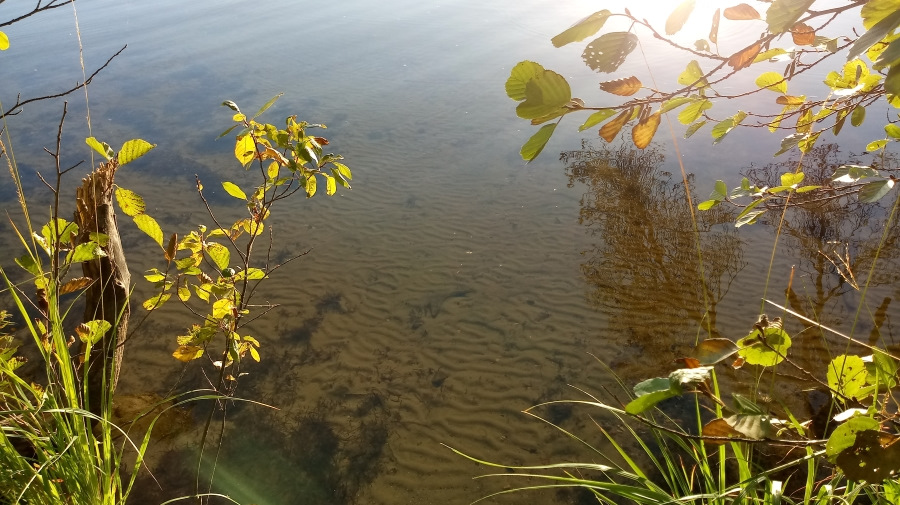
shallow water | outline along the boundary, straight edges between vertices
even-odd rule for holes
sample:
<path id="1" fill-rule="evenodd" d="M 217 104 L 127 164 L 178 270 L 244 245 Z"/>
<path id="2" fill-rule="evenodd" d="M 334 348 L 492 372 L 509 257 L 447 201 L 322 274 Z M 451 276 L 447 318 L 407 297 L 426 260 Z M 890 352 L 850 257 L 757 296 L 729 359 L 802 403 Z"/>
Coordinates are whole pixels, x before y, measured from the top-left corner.
<path id="1" fill-rule="evenodd" d="M 628 150 L 604 156 L 583 148 L 573 122 L 560 130 L 539 161 L 523 165 L 517 151 L 533 130 L 518 118 L 502 87 L 513 64 L 527 57 L 566 74 L 582 96 L 593 96 L 596 77 L 581 67 L 576 49 L 553 49 L 548 39 L 591 10 L 587 2 L 518 2 L 514 5 L 464 0 L 428 3 L 406 1 L 321 3 L 149 2 L 100 0 L 77 5 L 88 71 L 127 42 L 128 48 L 89 88 L 92 134 L 115 145 L 136 136 L 160 146 L 120 173 L 119 184 L 142 193 L 167 234 L 209 222 L 193 189 L 194 173 L 204 181 L 212 204 L 227 216 L 232 199 L 217 189 L 219 180 L 244 181 L 227 140 L 212 140 L 229 125 L 231 112 L 218 104 L 229 98 L 251 111 L 279 92 L 286 94 L 264 117 L 276 125 L 288 113 L 330 126 L 326 134 L 354 171 L 354 189 L 331 198 L 297 199 L 274 211 L 277 259 L 312 249 L 265 284 L 262 298 L 281 306 L 252 325 L 263 359 L 240 384 L 239 395 L 272 405 L 279 410 L 239 403 L 229 408 L 226 439 L 217 468 L 216 489 L 247 503 L 466 503 L 509 484 L 470 479 L 486 470 L 456 455 L 441 444 L 505 464 L 529 464 L 598 457 L 522 410 L 539 402 L 585 397 L 570 384 L 596 394 L 619 388 L 597 359 L 613 367 L 629 383 L 668 370 L 702 333 L 703 299 L 680 172 L 666 132 L 639 162 L 627 164 Z M 715 332 L 732 339 L 745 335 L 755 321 L 763 294 L 782 302 L 793 264 L 797 306 L 813 306 L 822 322 L 846 330 L 860 299 L 816 253 L 830 240 L 849 241 L 863 273 L 882 212 L 875 211 L 866 223 L 858 216 L 799 216 L 791 229 L 817 231 L 817 240 L 787 237 L 778 251 L 767 293 L 764 284 L 772 243 L 770 227 L 732 229 L 728 215 L 702 218 L 705 267 L 716 312 Z M 12 49 L 2 55 L 16 71 L 0 92 L 5 104 L 20 90 L 41 94 L 81 78 L 72 12 L 66 10 L 9 27 Z M 172 305 L 149 317 L 128 352 L 122 393 L 166 393 L 174 383 L 187 390 L 208 385 L 197 366 L 185 371 L 169 356 L 189 319 Z M 711 148 L 705 135 L 680 142 L 687 170 L 696 175 L 695 199 L 706 195 L 718 176 L 735 182 L 738 168 L 769 162 L 779 138 L 746 132 Z M 197 432 L 187 429 L 161 440 L 152 468 L 164 489 L 145 483 L 135 501 L 154 504 L 192 488 Z M 10 120 L 17 158 L 24 171 L 50 169 L 39 147 L 52 145 L 61 105 L 43 103 Z M 896 252 L 887 249 L 869 308 L 885 307 L 881 336 L 893 344 Z M 591 443 L 601 443 L 587 409 L 553 405 L 540 413 Z M 139 232 L 127 226 L 123 234 L 134 274 L 161 263 L 160 250 Z M 89 155 L 83 144 L 84 97 L 72 94 L 65 146 L 73 162 Z M 799 338 L 797 353 L 811 363 L 822 357 L 817 338 Z M 648 51 L 648 61 L 665 76 L 664 53 Z M 41 204 L 48 199 L 33 178 L 28 193 Z M 571 502 L 578 496 L 547 493 L 537 500 Z M 855 334 L 870 335 L 873 327 L 864 316 Z M 206 405 L 190 414 L 199 425 Z M 149 288 L 138 283 L 137 297 L 148 296 Z"/>

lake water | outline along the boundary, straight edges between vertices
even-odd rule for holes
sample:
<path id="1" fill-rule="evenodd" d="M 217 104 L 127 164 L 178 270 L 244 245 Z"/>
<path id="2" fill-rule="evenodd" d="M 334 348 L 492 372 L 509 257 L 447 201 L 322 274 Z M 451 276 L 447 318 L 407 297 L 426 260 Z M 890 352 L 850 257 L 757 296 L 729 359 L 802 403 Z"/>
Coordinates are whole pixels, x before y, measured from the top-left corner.
<path id="1" fill-rule="evenodd" d="M 276 273 L 259 297 L 281 307 L 251 325 L 263 358 L 240 383 L 238 395 L 273 405 L 278 411 L 245 404 L 230 406 L 214 489 L 247 504 L 468 503 L 509 483 L 471 479 L 487 470 L 452 453 L 442 443 L 479 457 L 511 465 L 597 458 L 583 447 L 521 410 L 544 401 L 584 397 L 570 384 L 598 394 L 619 388 L 597 358 L 613 367 L 628 383 L 667 372 L 705 330 L 694 241 L 677 159 L 664 124 L 653 147 L 642 154 L 603 145 L 592 131 L 578 135 L 576 121 L 565 121 L 539 160 L 524 165 L 517 152 L 534 129 L 516 116 L 503 86 L 513 64 L 527 58 L 563 73 L 587 102 L 606 99 L 595 91 L 598 77 L 580 64 L 580 47 L 553 49 L 548 39 L 593 10 L 588 1 L 477 2 L 473 1 L 211 2 L 97 0 L 79 3 L 77 13 L 88 73 L 126 43 L 128 47 L 89 88 L 92 135 L 115 146 L 137 136 L 160 146 L 119 173 L 118 184 L 142 193 L 167 234 L 211 223 L 193 189 L 194 173 L 204 181 L 211 203 L 227 217 L 241 210 L 218 188 L 220 180 L 248 181 L 235 161 L 229 139 L 214 140 L 230 123 L 231 111 L 219 105 L 229 98 L 250 112 L 279 92 L 286 93 L 263 118 L 278 125 L 289 114 L 329 125 L 326 135 L 354 171 L 353 189 L 331 198 L 296 199 L 274 210 L 275 258 L 284 258 L 311 248 L 310 254 Z M 715 333 L 735 340 L 748 332 L 759 313 L 761 296 L 784 302 L 791 264 L 795 266 L 792 307 L 805 307 L 824 323 L 848 331 L 860 299 L 818 252 L 832 241 L 849 243 L 857 277 L 864 280 L 884 211 L 852 208 L 846 212 L 797 213 L 786 225 L 766 292 L 773 231 L 764 225 L 733 229 L 733 215 L 709 214 L 701 219 L 705 264 L 715 309 Z M 1 55 L 6 69 L 0 100 L 53 92 L 82 79 L 73 11 L 68 7 L 7 27 L 13 47 Z M 208 363 L 184 368 L 169 355 L 190 317 L 173 305 L 152 315 L 131 342 L 121 383 L 122 394 L 158 394 L 207 386 Z M 740 131 L 714 149 L 705 131 L 679 143 L 687 171 L 695 175 L 694 199 L 706 197 L 717 177 L 735 184 L 739 169 L 769 164 L 781 137 Z M 197 431 L 205 406 L 189 411 L 164 432 L 151 466 L 163 489 L 145 483 L 134 503 L 158 503 L 193 488 Z M 53 169 L 41 149 L 54 143 L 62 103 L 45 101 L 8 120 L 16 155 L 38 208 L 49 199 L 33 174 Z M 874 317 L 862 316 L 855 333 L 893 344 L 897 249 L 885 249 L 867 303 Z M 138 298 L 150 295 L 138 273 L 162 263 L 160 252 L 148 238 L 126 225 L 124 235 Z M 84 94 L 71 94 L 63 151 L 71 163 L 88 157 Z M 588 409 L 557 407 L 541 413 L 591 443 L 602 443 Z M 842 135 L 842 153 L 818 152 L 822 171 L 863 151 L 865 140 L 881 137 L 874 118 L 866 128 Z M 671 54 L 649 45 L 646 59 L 660 81 L 680 71 L 666 66 Z M 821 362 L 821 342 L 798 338 L 798 360 Z M 567 503 L 577 496 L 546 491 L 523 499 Z M 629 68 L 645 72 L 645 62 L 635 53 Z M 1 195 L 11 203 L 12 189 L 5 183 Z"/>

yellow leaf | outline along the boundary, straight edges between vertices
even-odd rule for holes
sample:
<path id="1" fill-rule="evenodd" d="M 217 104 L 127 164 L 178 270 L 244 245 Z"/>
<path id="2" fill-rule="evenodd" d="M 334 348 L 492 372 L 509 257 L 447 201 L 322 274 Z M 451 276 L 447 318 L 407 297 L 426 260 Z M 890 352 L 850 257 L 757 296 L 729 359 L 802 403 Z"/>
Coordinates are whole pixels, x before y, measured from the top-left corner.
<path id="1" fill-rule="evenodd" d="M 661 113 L 657 111 L 639 122 L 632 130 L 632 138 L 636 147 L 643 149 L 649 145 L 656 132 L 661 120 Z"/>
<path id="2" fill-rule="evenodd" d="M 267 169 L 267 177 L 274 180 L 278 177 L 279 173 L 280 166 L 277 162 L 273 161 Z"/>
<path id="3" fill-rule="evenodd" d="M 163 246 L 163 232 L 155 219 L 146 214 L 140 214 L 133 217 L 133 219 L 139 229 L 149 236 L 162 248 Z"/>
<path id="4" fill-rule="evenodd" d="M 785 94 L 787 91 L 787 83 L 784 77 L 779 73 L 769 71 L 771 72 L 766 72 L 758 76 L 755 82 L 758 87 Z"/>
<path id="5" fill-rule="evenodd" d="M 603 125 L 599 131 L 599 136 L 608 142 L 612 142 L 626 123 L 630 120 L 633 110 L 629 108 L 621 113 L 612 120 Z"/>
<path id="6" fill-rule="evenodd" d="M 684 71 L 678 77 L 677 82 L 682 85 L 687 86 L 693 85 L 699 88 L 703 88 L 708 86 L 708 81 L 703 76 L 703 72 L 696 60 L 691 60 Z"/>
<path id="7" fill-rule="evenodd" d="M 128 189 L 117 187 L 115 191 L 115 198 L 122 212 L 129 216 L 134 217 L 140 214 L 143 214 L 145 210 L 145 203 L 141 196 Z"/>
<path id="8" fill-rule="evenodd" d="M 237 138 L 235 146 L 235 155 L 238 160 L 243 166 L 247 166 L 254 157 L 256 151 L 255 142 L 250 134 L 244 134 Z"/>
<path id="9" fill-rule="evenodd" d="M 7 35 L 4 32 L 0 31 L 0 50 L 7 50 L 10 46 L 9 40 Z"/>
<path id="10" fill-rule="evenodd" d="M 200 358 L 203 354 L 203 347 L 183 345 L 177 348 L 173 353 L 173 357 L 182 362 L 188 362 Z"/>
<path id="11" fill-rule="evenodd" d="M 117 161 L 120 166 L 124 165 L 141 157 L 152 149 L 157 146 L 141 139 L 133 139 L 124 143 L 117 156 Z"/>
<path id="12" fill-rule="evenodd" d="M 735 70 L 739 70 L 747 67 L 753 63 L 755 58 L 761 49 L 760 43 L 756 43 L 751 46 L 731 56 L 728 60 L 728 65 L 732 67 Z"/>
<path id="13" fill-rule="evenodd" d="M 642 86 L 641 80 L 634 76 L 624 78 L 603 82 L 599 84 L 601 90 L 620 96 L 631 96 L 640 90 Z"/>
<path id="14" fill-rule="evenodd" d="M 733 20 L 750 20 L 761 19 L 759 12 L 751 6 L 745 3 L 741 3 L 741 4 L 731 7 L 725 9 L 723 14 L 726 19 Z"/>

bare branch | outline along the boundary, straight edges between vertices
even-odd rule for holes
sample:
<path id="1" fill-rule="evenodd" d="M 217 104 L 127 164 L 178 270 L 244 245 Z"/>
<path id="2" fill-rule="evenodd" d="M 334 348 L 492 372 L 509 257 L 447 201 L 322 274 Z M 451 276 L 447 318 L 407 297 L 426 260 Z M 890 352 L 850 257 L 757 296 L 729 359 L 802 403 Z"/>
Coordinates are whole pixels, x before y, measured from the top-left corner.
<path id="1" fill-rule="evenodd" d="M 0 118 L 11 115 L 15 115 L 21 112 L 24 105 L 34 102 L 44 100 L 62 97 L 72 93 L 82 88 L 91 83 L 92 79 L 101 71 L 107 67 L 113 59 L 123 52 L 127 48 L 127 44 L 113 55 L 100 67 L 96 70 L 83 82 L 66 91 L 60 93 L 30 98 L 22 101 L 19 95 L 16 103 L 8 109 L 0 114 Z"/>

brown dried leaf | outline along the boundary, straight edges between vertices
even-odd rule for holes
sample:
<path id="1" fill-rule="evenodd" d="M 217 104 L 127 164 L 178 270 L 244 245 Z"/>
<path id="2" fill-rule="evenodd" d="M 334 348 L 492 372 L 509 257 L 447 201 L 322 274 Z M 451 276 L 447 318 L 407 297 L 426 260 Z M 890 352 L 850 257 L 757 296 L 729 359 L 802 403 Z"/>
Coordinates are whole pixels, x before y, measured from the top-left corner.
<path id="1" fill-rule="evenodd" d="M 165 250 L 164 254 L 166 261 L 171 261 L 175 258 L 177 246 L 177 233 L 172 233 L 172 234 Z"/>
<path id="2" fill-rule="evenodd" d="M 622 128 L 631 118 L 634 109 L 627 109 L 601 127 L 599 131 L 599 136 L 607 142 L 612 142 Z"/>
<path id="3" fill-rule="evenodd" d="M 742 433 L 736 430 L 724 419 L 715 419 L 705 425 L 702 430 L 702 437 L 743 437 Z M 706 443 L 710 444 L 719 445 L 727 442 L 723 440 L 705 440 Z"/>
<path id="4" fill-rule="evenodd" d="M 811 46 L 814 45 L 815 39 L 815 30 L 810 26 L 804 23 L 796 23 L 790 30 L 795 45 L 802 46 L 807 45 Z"/>
<path id="5" fill-rule="evenodd" d="M 637 125 L 635 125 L 632 131 L 632 138 L 636 147 L 643 149 L 647 147 L 650 143 L 657 130 L 661 120 L 661 113 L 658 111 L 642 119 Z"/>
<path id="6" fill-rule="evenodd" d="M 759 12 L 751 6 L 745 3 L 741 3 L 741 4 L 731 7 L 725 9 L 723 14 L 726 19 L 733 20 L 750 20 L 761 19 Z"/>
<path id="7" fill-rule="evenodd" d="M 601 90 L 620 96 L 630 96 L 639 91 L 643 87 L 641 82 L 636 76 L 634 76 L 609 81 L 601 82 L 599 86 Z"/>
<path id="8" fill-rule="evenodd" d="M 735 343 L 728 339 L 722 338 L 710 338 L 699 343 L 692 353 L 693 357 L 702 365 L 712 365 L 722 361 L 737 352 L 738 347 Z"/>
<path id="9" fill-rule="evenodd" d="M 674 362 L 680 364 L 683 368 L 687 368 L 691 369 L 695 368 L 699 368 L 701 365 L 700 361 L 694 358 L 688 357 L 684 357 L 682 358 L 678 358 L 674 360 Z"/>
<path id="10" fill-rule="evenodd" d="M 782 105 L 799 106 L 805 103 L 805 97 L 792 96 L 788 95 L 784 95 L 776 98 L 776 103 Z"/>
<path id="11" fill-rule="evenodd" d="M 728 60 L 728 65 L 732 67 L 735 70 L 740 70 L 749 66 L 754 62 L 755 57 L 759 54 L 761 47 L 759 43 L 757 43 L 731 56 Z"/>
<path id="12" fill-rule="evenodd" d="M 717 37 L 719 28 L 720 20 L 720 15 L 721 9 L 716 9 L 713 18 L 711 29 L 709 36 L 709 39 L 712 43 L 717 44 Z"/>
<path id="13" fill-rule="evenodd" d="M 732 364 L 733 369 L 738 369 L 742 367 L 745 363 L 745 362 L 744 358 L 738 356 Z"/>
<path id="14" fill-rule="evenodd" d="M 69 280 L 60 287 L 60 295 L 68 294 L 86 287 L 92 283 L 93 279 L 86 277 L 80 277 Z"/>

